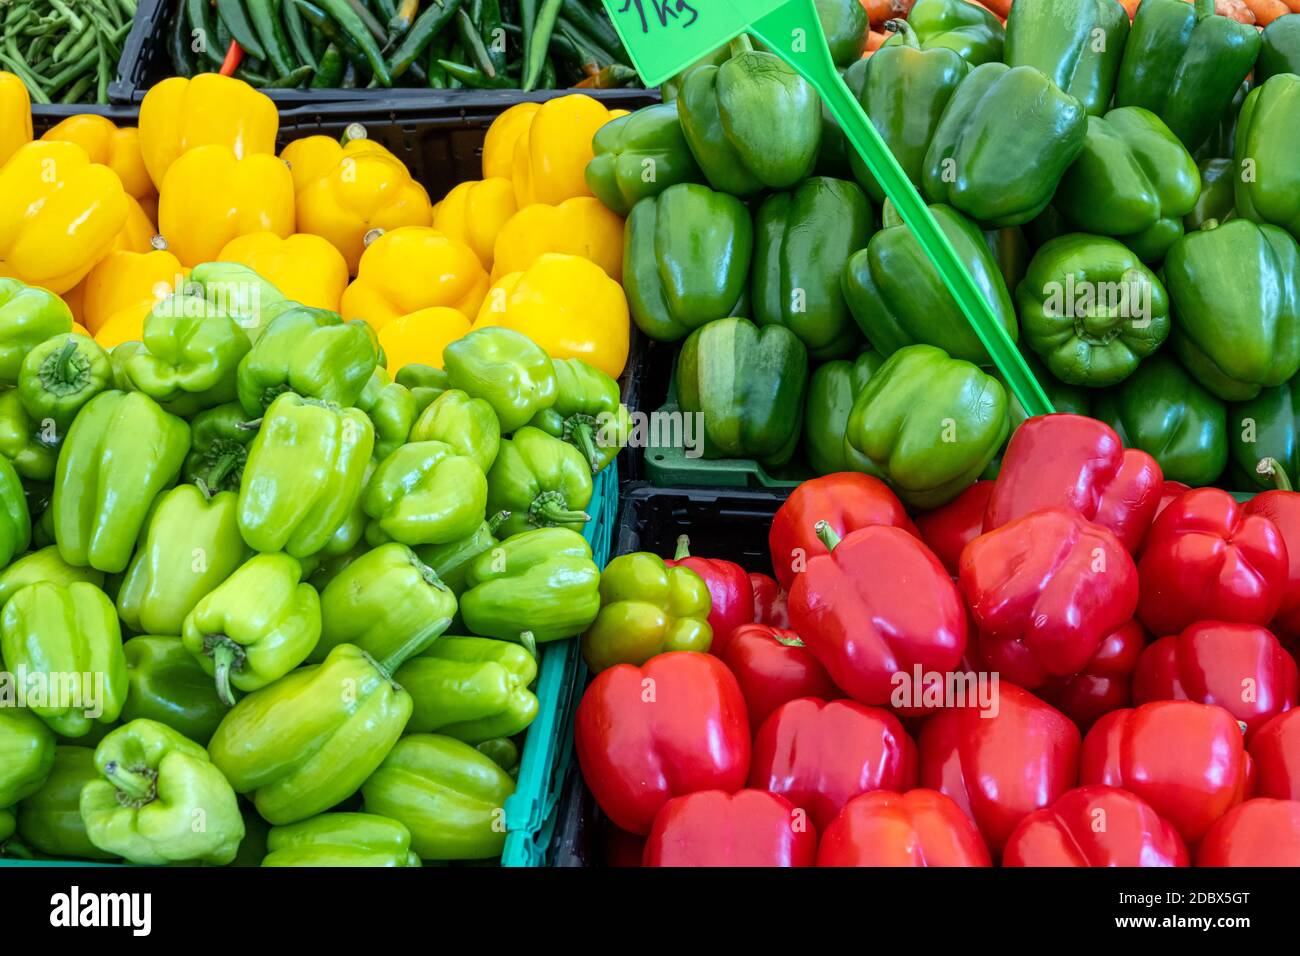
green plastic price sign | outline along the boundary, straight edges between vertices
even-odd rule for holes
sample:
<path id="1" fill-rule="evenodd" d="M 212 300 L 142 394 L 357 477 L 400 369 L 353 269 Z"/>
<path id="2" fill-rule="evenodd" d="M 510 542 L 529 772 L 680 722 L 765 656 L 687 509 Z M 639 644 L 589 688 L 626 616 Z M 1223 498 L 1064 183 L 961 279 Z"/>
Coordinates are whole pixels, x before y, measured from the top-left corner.
<path id="1" fill-rule="evenodd" d="M 956 301 L 1028 415 L 1051 414 L 1053 406 L 921 198 L 834 67 L 813 0 L 603 0 L 610 17 L 646 85 L 657 86 L 745 32 L 755 35 L 815 88 L 934 265 Z"/>

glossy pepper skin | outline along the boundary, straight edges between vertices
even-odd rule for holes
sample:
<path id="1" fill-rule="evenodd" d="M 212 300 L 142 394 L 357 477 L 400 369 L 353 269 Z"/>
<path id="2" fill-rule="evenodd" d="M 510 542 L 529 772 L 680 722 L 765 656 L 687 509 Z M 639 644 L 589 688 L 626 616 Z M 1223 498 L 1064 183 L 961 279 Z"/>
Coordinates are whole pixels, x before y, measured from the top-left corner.
<path id="1" fill-rule="evenodd" d="M 18 393 L 24 409 L 35 422 L 52 422 L 57 435 L 65 434 L 76 414 L 89 400 L 112 384 L 112 369 L 107 353 L 91 339 L 77 334 L 52 336 L 32 349 L 23 360 L 18 379 Z"/>
<path id="2" fill-rule="evenodd" d="M 1147 635 L 1139 622 L 1132 620 L 1104 639 L 1091 659 L 1080 672 L 1065 676 L 1051 678 L 1036 691 L 1038 695 L 1068 716 L 1085 732 L 1103 715 L 1113 710 L 1131 706 L 1133 676 L 1146 645 Z"/>
<path id="3" fill-rule="evenodd" d="M 500 445 L 500 423 L 492 406 L 482 398 L 472 398 L 458 389 L 448 389 L 435 398 L 422 412 L 412 427 L 408 437 L 411 442 L 441 442 L 452 448 L 456 454 L 471 458 L 485 475 L 497 458 Z"/>
<path id="4" fill-rule="evenodd" d="M 865 388 L 867 383 L 885 361 L 878 352 L 868 349 L 860 353 L 855 360 L 834 360 L 817 365 L 809 379 L 803 425 L 803 450 L 814 472 L 823 476 L 848 471 L 857 466 L 860 456 L 855 453 L 851 460 L 846 451 L 845 432 L 854 401 Z"/>
<path id="5" fill-rule="evenodd" d="M 53 434 L 54 430 L 31 418 L 22 407 L 20 394 L 15 388 L 0 392 L 0 456 L 10 463 L 19 477 L 41 482 L 51 481 L 55 476 L 60 436 Z"/>
<path id="6" fill-rule="evenodd" d="M 994 483 L 991 479 L 977 482 L 948 504 L 919 515 L 916 522 L 920 537 L 953 577 L 957 577 L 961 555 L 965 546 L 983 533 L 984 516 Z"/>
<path id="7" fill-rule="evenodd" d="M 125 723 L 144 718 L 163 724 L 205 747 L 228 709 L 216 692 L 212 678 L 186 649 L 179 637 L 137 636 L 124 644 L 128 687 L 122 718 Z"/>
<path id="8" fill-rule="evenodd" d="M 904 793 L 881 790 L 868 792 L 849 801 L 823 832 L 817 855 L 818 867 L 991 867 L 988 849 L 971 820 L 951 798 L 935 790 L 917 788 Z"/>
<path id="9" fill-rule="evenodd" d="M 25 586 L 42 581 L 65 585 L 77 581 L 84 581 L 101 588 L 104 582 L 104 574 L 92 568 L 68 565 L 60 556 L 57 546 L 49 545 L 37 550 L 29 551 L 6 566 L 0 573 L 0 607 Z M 4 467 L 0 465 L 0 473 Z"/>
<path id="10" fill-rule="evenodd" d="M 366 529 L 367 540 L 374 544 L 397 541 L 410 546 L 449 543 L 470 534 L 484 519 L 484 508 L 489 492 L 488 481 L 474 459 L 457 454 L 451 446 L 438 441 L 423 441 L 403 445 L 379 463 L 366 484 L 361 500 L 362 507 L 371 520 Z"/>
<path id="11" fill-rule="evenodd" d="M 408 226 L 388 231 L 367 246 L 358 266 L 357 276 L 340 298 L 340 315 L 349 320 L 362 319 L 376 329 L 381 329 L 404 316 L 429 308 L 451 308 L 469 319 L 477 314 L 489 287 L 489 276 L 472 248 L 462 242 L 428 227 Z M 425 276 L 423 281 L 412 281 L 412 276 Z"/>
<path id="12" fill-rule="evenodd" d="M 1187 492 L 1164 509 L 1152 527 L 1138 565 L 1142 594 L 1137 612 L 1150 631 L 1163 635 L 1177 634 L 1192 623 L 1207 621 L 1266 625 L 1275 617 L 1285 593 L 1289 570 L 1287 546 L 1278 527 L 1266 516 L 1244 513 L 1241 506 L 1229 493 L 1209 487 Z"/>
<path id="13" fill-rule="evenodd" d="M 1086 136 L 1086 111 L 1079 101 L 1057 88 L 1046 75 L 1029 66 L 1012 68 L 1000 63 L 985 63 L 968 74 L 949 101 L 930 142 L 922 170 L 922 188 L 928 202 L 948 204 L 976 220 L 1000 227 L 1026 223 L 1037 217 L 1049 203 L 1064 173 L 1081 152 Z M 988 150 L 990 142 L 1015 142 L 1020 145 L 1013 161 L 1004 150 Z M 1019 173 L 1011 180 L 1006 176 L 1007 162 L 1013 162 Z"/>
<path id="14" fill-rule="evenodd" d="M 55 758 L 55 733 L 31 711 L 25 708 L 8 706 L 0 710 L 0 755 L 4 755 L 0 768 L 0 804 L 6 807 L 12 806 L 41 788 L 49 774 Z"/>
<path id="15" fill-rule="evenodd" d="M 458 597 L 466 589 L 466 576 L 470 563 L 480 555 L 500 544 L 496 534 L 505 517 L 498 513 L 482 523 L 472 534 L 445 545 L 425 545 L 415 549 L 421 561 L 428 565 L 438 577 Z"/>
<path id="16" fill-rule="evenodd" d="M 1294 801 L 1300 794 L 1300 711 L 1294 708 L 1274 717 L 1256 731 L 1249 743 L 1249 752 L 1257 772 L 1257 792 L 1259 796 Z"/>
<path id="17" fill-rule="evenodd" d="M 681 127 L 676 101 L 646 107 L 611 121 L 598 130 L 592 142 L 594 156 L 586 167 L 585 176 L 588 187 L 607 207 L 620 216 L 627 216 L 640 200 L 658 195 L 668 188 L 679 183 L 702 182 L 703 175 L 690 150 Z"/>
<path id="18" fill-rule="evenodd" d="M 1262 85 L 1279 73 L 1300 73 L 1300 22 L 1283 16 L 1269 24 L 1262 32 L 1259 55 L 1254 67 L 1253 78 L 1256 85 Z"/>
<path id="19" fill-rule="evenodd" d="M 41 287 L 28 285 L 14 278 L 0 277 L 0 383 L 10 386 L 17 385 L 23 365 L 29 354 L 51 337 L 72 332 L 73 318 L 68 307 L 59 296 Z"/>
<path id="20" fill-rule="evenodd" d="M 3 121 L 0 126 L 4 131 L 4 135 L 0 142 L 0 166 L 20 147 L 31 141 L 33 137 L 30 96 L 23 81 L 13 73 L 0 71 L 0 117 Z"/>
<path id="21" fill-rule="evenodd" d="M 1250 800 L 1230 810 L 1210 828 L 1197 851 L 1197 867 L 1294 867 L 1300 864 L 1300 802 L 1259 798 Z"/>
<path id="22" fill-rule="evenodd" d="M 247 266 L 282 292 L 286 299 L 314 308 L 338 311 L 342 294 L 348 283 L 348 267 L 341 252 L 326 239 L 306 232 L 297 232 L 283 238 L 270 231 L 261 231 L 236 237 L 224 246 L 218 256 L 219 261 L 237 263 Z"/>
<path id="23" fill-rule="evenodd" d="M 1234 477 L 1234 486 L 1252 490 L 1256 488 L 1271 489 L 1277 487 L 1274 477 L 1259 470 L 1263 459 L 1272 458 L 1289 477 L 1300 475 L 1300 374 L 1289 382 L 1274 388 L 1265 388 L 1253 399 L 1247 402 L 1230 405 L 1228 409 L 1228 435 L 1230 455 L 1230 472 Z"/>
<path id="24" fill-rule="evenodd" d="M 773 712 L 789 701 L 809 697 L 833 700 L 841 695 L 824 668 L 794 631 L 762 623 L 742 625 L 735 630 L 725 652 L 719 656 L 732 671 L 741 687 L 752 725 L 759 726 Z"/>
<path id="25" fill-rule="evenodd" d="M 586 689 L 575 717 L 575 740 L 579 764 L 599 806 L 618 827 L 636 835 L 649 833 L 657 811 L 672 797 L 712 788 L 734 793 L 745 785 L 750 766 L 751 738 L 744 700 L 735 678 L 723 663 L 710 654 L 678 652 L 655 656 L 643 666 L 619 665 L 599 674 Z M 646 680 L 652 681 L 649 700 L 646 694 Z"/>
<path id="26" fill-rule="evenodd" d="M 421 654 L 407 662 L 394 677 L 411 695 L 414 706 L 407 733 L 437 733 L 473 744 L 516 735 L 527 728 L 538 714 L 539 702 L 530 687 L 537 675 L 537 661 L 528 649 L 516 643 L 469 636 L 441 638 Z"/>
<path id="27" fill-rule="evenodd" d="M 754 224 L 748 208 L 737 197 L 696 184 L 672 185 L 660 195 L 637 203 L 625 223 L 623 276 L 632 319 L 644 334 L 659 341 L 678 341 L 708 322 L 748 311 L 748 283 L 754 243 Z"/>
<path id="28" fill-rule="evenodd" d="M 1101 115 L 1110 102 L 1129 30 L 1129 19 L 1125 10 L 1116 0 L 1045 0 L 1039 3 L 1021 4 L 1019 10 L 1013 7 L 1006 24 L 1005 60 L 1011 67 L 1030 66 L 1041 70 L 1062 90 L 1079 100 L 1090 113 Z"/>
<path id="29" fill-rule="evenodd" d="M 631 426 L 628 409 L 620 401 L 620 388 L 618 382 L 603 371 L 579 359 L 552 359 L 557 381 L 557 397 L 554 405 L 536 415 L 530 424 L 555 437 L 563 439 L 576 447 L 590 463 L 593 474 L 600 472 L 612 462 L 627 443 Z"/>
<path id="30" fill-rule="evenodd" d="M 496 460 L 487 476 L 486 501 L 488 513 L 511 512 L 501 526 L 501 534 L 507 537 L 533 528 L 561 527 L 579 531 L 590 518 L 584 510 L 590 502 L 593 492 L 590 465 L 574 446 L 539 429 L 529 426 L 517 430 L 510 439 L 502 441 Z"/>
<path id="31" fill-rule="evenodd" d="M 556 204 L 571 197 L 589 195 L 584 176 L 585 168 L 593 157 L 592 141 L 596 132 L 616 116 L 592 96 L 572 94 L 556 98 L 531 110 L 522 110 L 513 114 L 485 153 L 484 175 L 497 175 L 498 149 L 504 155 L 513 157 L 509 174 L 513 178 L 517 202 L 520 208 L 536 203 Z"/>
<path id="32" fill-rule="evenodd" d="M 1284 470 L 1273 467 L 1279 489 L 1257 495 L 1245 504 L 1244 511 L 1249 515 L 1258 515 L 1269 519 L 1276 525 L 1286 543 L 1289 564 L 1286 591 L 1277 614 L 1269 627 L 1284 643 L 1294 648 L 1300 639 L 1300 495 L 1289 489 L 1289 478 Z M 4 580 L 0 574 L 0 584 Z"/>
<path id="33" fill-rule="evenodd" d="M 17 835 L 27 845 L 40 852 L 62 857 L 71 857 L 97 861 L 114 859 L 115 855 L 102 850 L 89 840 L 80 811 L 80 794 L 87 784 L 102 779 L 94 758 L 94 748 L 86 746 L 60 745 L 55 748 L 54 761 L 41 788 L 23 800 L 17 807 Z"/>
<path id="34" fill-rule="evenodd" d="M 1236 170 L 1233 158 L 1214 158 L 1201 160 L 1198 165 L 1202 186 L 1200 196 L 1190 212 L 1184 218 L 1184 230 L 1188 232 L 1198 230 L 1209 220 L 1223 221 L 1231 217 L 1235 210 L 1234 182 Z"/>
<path id="35" fill-rule="evenodd" d="M 1300 238 L 1300 212 L 1295 199 L 1300 181 L 1294 170 L 1292 138 L 1276 130 L 1277 123 L 1284 130 L 1293 129 L 1300 118 L 1300 75 L 1285 73 L 1270 79 L 1247 95 L 1237 126 L 1235 149 L 1237 167 L 1244 172 L 1249 164 L 1251 176 L 1236 176 L 1234 188 L 1238 215 L 1257 222 L 1274 224 L 1288 231 L 1293 237 Z"/>
<path id="36" fill-rule="evenodd" d="M 907 24 L 918 40 L 922 50 L 947 49 L 957 53 L 972 66 L 1003 60 L 1005 29 L 1001 20 L 986 8 L 961 0 L 917 0 L 907 16 Z M 902 44 L 906 40 L 895 37 L 886 41 L 885 46 Z"/>
<path id="37" fill-rule="evenodd" d="M 203 262 L 189 270 L 188 280 L 180 290 L 184 294 L 199 295 L 210 305 L 231 316 L 248 335 L 250 341 L 257 341 L 274 318 L 293 308 L 298 303 L 291 302 L 273 285 L 248 266 L 235 262 Z"/>
<path id="38" fill-rule="evenodd" d="M 970 706 L 942 710 L 924 723 L 919 740 L 919 786 L 937 790 L 952 798 L 977 825 L 992 855 L 996 858 L 1021 820 L 1036 810 L 1049 805 L 1076 784 L 1079 764 L 1080 734 L 1074 724 L 1060 712 L 1023 689 L 1007 682 L 998 687 L 996 714 Z"/>
<path id="39" fill-rule="evenodd" d="M 551 407 L 555 403 L 558 387 L 550 357 L 527 337 L 512 330 L 494 327 L 487 327 L 475 330 L 447 347 L 443 353 L 449 385 L 473 397 L 487 401 L 497 413 L 503 434 L 510 434 L 526 424 L 539 412 Z"/>
<path id="40" fill-rule="evenodd" d="M 788 592 L 771 576 L 758 572 L 751 572 L 749 576 L 753 592 L 756 623 L 778 628 L 787 628 L 789 624 L 788 609 Z M 0 588 L 3 588 L 3 575 L 0 575 Z M 0 596 L 0 604 L 4 600 Z"/>
<path id="41" fill-rule="evenodd" d="M 484 180 L 462 182 L 433 207 L 433 229 L 466 245 L 476 254 L 485 270 L 489 272 L 493 269 L 495 242 L 505 224 L 513 218 L 517 210 L 513 183 L 507 176 L 485 176 Z"/>
<path id="42" fill-rule="evenodd" d="M 376 460 L 382 460 L 407 441 L 418 414 L 416 401 L 406 387 L 391 380 L 386 371 L 376 367 L 357 400 L 356 404 L 370 419 L 375 430 L 376 439 L 373 453 Z"/>
<path id="43" fill-rule="evenodd" d="M 519 210 L 502 225 L 494 244 L 491 277 L 495 287 L 504 284 L 512 274 L 526 274 L 537 261 L 550 254 L 583 261 L 583 267 L 573 263 L 567 273 L 589 279 L 587 283 L 574 289 L 586 295 L 591 289 L 602 290 L 607 288 L 603 280 L 622 281 L 624 223 L 622 217 L 591 196 L 569 198 L 556 205 L 534 204 Z M 537 276 L 514 280 L 523 283 L 525 289 L 536 284 Z M 588 299 L 588 308 L 596 303 Z"/>
<path id="44" fill-rule="evenodd" d="M 1124 790 L 1096 785 L 1071 789 L 1052 804 L 1025 817 L 1008 840 L 1002 859 L 1003 866 L 1031 867 L 1158 866 L 1189 866 L 1190 860 L 1186 846 L 1175 828 L 1142 799 Z"/>
<path id="45" fill-rule="evenodd" d="M 679 352 L 675 377 L 680 408 L 687 413 L 701 412 L 704 417 L 704 456 L 714 458 L 752 458 L 771 468 L 788 463 L 797 448 L 807 376 L 807 350 L 797 336 L 784 326 L 772 325 L 760 328 L 745 318 L 718 319 L 693 331 Z"/>
<path id="46" fill-rule="evenodd" d="M 182 470 L 182 479 L 196 485 L 201 481 L 214 495 L 221 492 L 238 492 L 250 445 L 258 430 L 236 401 L 199 412 L 191 421 L 191 446 Z"/>
<path id="47" fill-rule="evenodd" d="M 421 413 L 441 394 L 450 388 L 448 376 L 445 370 L 440 367 L 418 364 L 408 364 L 401 367 L 394 376 L 394 381 L 408 388 L 416 402 L 417 414 Z"/>
<path id="48" fill-rule="evenodd" d="M 21 481 L 16 471 L 6 458 L 0 465 L 0 560 L 0 567 L 8 564 L 10 560 L 26 551 L 31 539 L 31 519 L 27 506 Z"/>
<path id="49" fill-rule="evenodd" d="M 1216 14 L 1214 0 L 1197 0 L 1193 5 L 1179 0 L 1144 0 L 1135 17 L 1124 51 L 1114 94 L 1117 106 L 1140 106 L 1157 114 L 1192 153 L 1208 141 L 1253 65 L 1261 45 L 1257 29 Z"/>
<path id="50" fill-rule="evenodd" d="M 649 867 L 793 867 L 812 866 L 815 857 L 817 840 L 815 828 L 800 816 L 797 808 L 781 795 L 758 789 L 744 789 L 733 793 L 712 789 L 674 797 L 666 802 L 656 815 L 645 844 L 643 865 Z"/>
<path id="51" fill-rule="evenodd" d="M 736 563 L 719 558 L 707 558 L 690 555 L 690 537 L 681 534 L 678 538 L 674 559 L 664 562 L 668 568 L 685 567 L 693 571 L 703 580 L 709 592 L 711 608 L 707 615 L 713 638 L 710 649 L 716 656 L 721 656 L 735 628 L 755 621 L 752 585 L 747 572 Z"/>
<path id="52" fill-rule="evenodd" d="M 259 865 L 268 867 L 419 867 L 422 863 L 410 848 L 411 834 L 399 821 L 373 814 L 350 813 L 327 813 L 296 823 L 272 828 L 267 837 L 267 853 Z"/>

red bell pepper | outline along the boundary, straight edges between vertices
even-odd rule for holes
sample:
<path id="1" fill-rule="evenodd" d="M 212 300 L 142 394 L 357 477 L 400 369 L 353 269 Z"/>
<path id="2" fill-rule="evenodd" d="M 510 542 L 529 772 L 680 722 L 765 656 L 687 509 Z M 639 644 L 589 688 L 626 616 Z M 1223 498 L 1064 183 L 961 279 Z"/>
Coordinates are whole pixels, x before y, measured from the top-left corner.
<path id="1" fill-rule="evenodd" d="M 1003 866 L 1024 867 L 1180 867 L 1190 865 L 1188 850 L 1177 830 L 1142 799 L 1124 790 L 1103 786 L 1084 786 L 1069 791 L 1052 804 L 1025 817 L 1008 840 L 1002 859 Z"/>
<path id="2" fill-rule="evenodd" d="M 753 590 L 748 573 L 739 565 L 729 560 L 692 557 L 689 551 L 690 544 L 688 535 L 681 535 L 678 539 L 675 558 L 664 562 L 668 567 L 683 566 L 695 571 L 705 582 L 712 600 L 712 607 L 707 619 L 714 633 L 710 652 L 718 656 L 722 655 L 736 627 L 755 622 L 755 612 Z"/>
<path id="3" fill-rule="evenodd" d="M 1271 719 L 1251 737 L 1248 748 L 1257 772 L 1256 792 L 1261 796 L 1289 800 L 1300 800 L 1300 709 L 1293 709 Z"/>
<path id="4" fill-rule="evenodd" d="M 908 680 L 918 668 L 924 680 L 937 680 L 960 663 L 967 641 L 967 615 L 953 581 L 934 555 L 912 534 L 891 526 L 872 526 L 853 531 L 841 543 L 833 529 L 821 524 L 820 531 L 830 552 L 811 557 L 805 572 L 797 576 L 788 600 L 792 627 L 826 668 L 835 684 L 852 698 L 869 705 L 886 705 L 899 685 L 898 676 Z"/>
<path id="5" fill-rule="evenodd" d="M 1247 513 L 1228 491 L 1202 487 L 1186 493 L 1169 505 L 1152 527 L 1138 565 L 1141 589 L 1138 613 L 1148 630 L 1157 635 L 1177 634 L 1192 623 L 1211 621 L 1267 625 L 1279 611 L 1287 585 L 1289 566 L 1287 546 L 1277 525 L 1263 515 Z"/>
<path id="6" fill-rule="evenodd" d="M 1300 867 L 1300 802 L 1262 798 L 1257 798 L 1243 803 L 1229 811 L 1214 824 L 1204 838 L 1197 854 L 1197 865 L 1201 867 Z"/>
<path id="7" fill-rule="evenodd" d="M 1131 619 L 1138 602 L 1138 574 L 1132 558 L 1113 533 L 1066 508 L 1039 510 L 1000 526 L 974 540 L 962 553 L 959 584 L 978 627 L 978 655 L 1006 679 L 1030 689 L 1044 685 L 1051 677 L 1078 673 L 1093 659 L 1104 640 Z"/>
<path id="8" fill-rule="evenodd" d="M 1240 729 L 1232 716 L 1223 708 L 1190 701 L 1159 701 L 1113 712 L 1100 719 L 1087 734 L 1082 749 L 1079 782 L 1083 785 L 1101 784 L 1128 790 L 1148 802 L 1157 813 L 1175 826 L 1188 845 L 1198 842 L 1214 821 L 1249 794 L 1252 776 Z"/>
<path id="9" fill-rule="evenodd" d="M 914 789 L 902 794 L 889 791 L 876 791 L 858 796 L 846 804 L 823 834 L 817 856 L 818 867 L 991 867 L 989 852 L 973 823 L 950 798 L 934 790 Z"/>
<path id="10" fill-rule="evenodd" d="M 935 554 L 952 576 L 957 577 L 961 552 L 968 543 L 983 533 L 984 516 L 995 483 L 991 479 L 974 483 L 954 500 L 948 504 L 918 516 L 916 523 L 922 539 Z"/>
<path id="11" fill-rule="evenodd" d="M 1077 674 L 1052 678 L 1038 690 L 1040 696 L 1067 715 L 1085 732 L 1102 716 L 1110 711 L 1130 706 L 1132 677 L 1146 642 L 1146 633 L 1139 622 L 1132 620 L 1104 639 L 1090 662 Z"/>
<path id="12" fill-rule="evenodd" d="M 722 659 L 736 676 L 747 704 L 751 727 L 759 727 L 769 714 L 782 704 L 799 698 L 810 697 L 833 699 L 843 696 L 822 665 L 812 654 L 794 631 L 758 624 L 749 624 L 736 629 Z"/>
<path id="13" fill-rule="evenodd" d="M 917 532 L 902 503 L 883 481 L 864 474 L 845 472 L 825 476 L 804 482 L 794 489 L 774 517 L 769 534 L 769 547 L 776 578 L 787 590 L 791 589 L 798 573 L 804 570 L 815 556 L 826 555 L 826 546 L 816 533 L 817 524 L 824 521 L 839 539 L 859 529 L 879 525 L 896 527 L 916 536 Z"/>
<path id="14" fill-rule="evenodd" d="M 789 619 L 787 603 L 789 595 L 772 576 L 752 571 L 749 576 L 754 596 L 755 614 L 755 623 L 789 629 Z"/>
<path id="15" fill-rule="evenodd" d="M 643 864 L 648 867 L 804 867 L 813 865 L 817 846 L 816 833 L 811 823 L 783 796 L 759 790 L 745 789 L 733 794 L 718 790 L 703 791 L 673 798 L 664 804 L 656 816 L 645 846 Z"/>
<path id="16" fill-rule="evenodd" d="M 1191 490 L 1190 486 L 1184 483 L 1165 479 L 1163 483 L 1159 502 L 1156 513 L 1156 518 L 1164 511 L 1167 506 L 1183 494 Z"/>
<path id="17" fill-rule="evenodd" d="M 1156 461 L 1143 451 L 1124 449 L 1117 433 L 1103 422 L 1077 415 L 1056 414 L 1027 419 L 1012 435 L 985 514 L 984 530 L 988 532 L 1039 509 L 1065 507 L 1111 530 L 1131 553 L 1137 550 L 1151 524 L 1160 500 L 1164 477 Z"/>
<path id="18" fill-rule="evenodd" d="M 1271 475 L 1279 489 L 1258 494 L 1242 507 L 1247 515 L 1258 515 L 1273 521 L 1286 543 L 1289 561 L 1286 591 L 1271 628 L 1282 643 L 1294 649 L 1300 646 L 1300 493 L 1291 490 L 1291 480 L 1279 464 L 1272 459 L 1265 459 L 1260 466 L 1262 472 Z"/>
<path id="19" fill-rule="evenodd" d="M 736 680 L 727 667 L 712 654 L 673 652 L 656 656 L 642 666 L 618 665 L 599 673 L 584 692 L 574 720 L 576 750 L 583 776 L 602 810 L 618 827 L 635 834 L 648 833 L 656 813 L 672 797 L 700 790 L 719 789 L 731 792 L 743 788 L 750 766 L 751 738 L 744 700 Z"/>
<path id="20" fill-rule="evenodd" d="M 915 745 L 893 713 L 847 700 L 827 701 L 805 697 L 780 706 L 763 723 L 755 739 L 749 786 L 782 794 L 796 806 L 806 810 L 819 830 L 826 828 L 845 804 L 860 793 L 876 790 L 906 791 L 917 784 L 917 758 Z"/>
<path id="21" fill-rule="evenodd" d="M 991 852 L 997 856 L 1020 821 L 1033 811 L 1049 805 L 1076 784 L 1080 744 L 1079 729 L 1064 715 L 1027 691 L 1012 684 L 1000 683 L 995 712 L 969 707 L 944 710 L 925 721 L 919 743 L 920 767 L 919 786 L 941 791 L 951 797 L 976 824 Z"/>
<path id="22" fill-rule="evenodd" d="M 1255 731 L 1275 715 L 1296 706 L 1300 685 L 1296 663 L 1270 631 L 1256 625 L 1207 622 L 1190 625 L 1181 634 L 1160 639 L 1144 649 L 1133 680 L 1133 700 L 1137 705 L 1157 700 L 1191 700 L 1220 706 L 1245 725 L 1247 742 Z"/>

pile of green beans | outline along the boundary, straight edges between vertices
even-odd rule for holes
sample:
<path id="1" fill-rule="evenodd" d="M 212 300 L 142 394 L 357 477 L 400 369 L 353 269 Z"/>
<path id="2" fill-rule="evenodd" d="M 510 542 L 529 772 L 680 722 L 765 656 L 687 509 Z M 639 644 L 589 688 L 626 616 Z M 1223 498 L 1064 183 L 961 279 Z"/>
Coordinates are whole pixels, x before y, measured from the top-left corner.
<path id="1" fill-rule="evenodd" d="M 108 87 L 113 78 L 136 12 L 136 0 L 8 0 L 0 4 L 0 68 L 14 73 L 25 83 L 32 101 L 42 104 L 57 103 L 108 102 Z"/>

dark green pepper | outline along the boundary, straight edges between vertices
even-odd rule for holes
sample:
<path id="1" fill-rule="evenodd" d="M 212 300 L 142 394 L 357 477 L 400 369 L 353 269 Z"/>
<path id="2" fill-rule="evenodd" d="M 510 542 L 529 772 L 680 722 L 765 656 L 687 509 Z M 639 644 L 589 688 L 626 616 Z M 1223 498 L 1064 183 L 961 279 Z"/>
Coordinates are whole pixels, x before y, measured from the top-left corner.
<path id="1" fill-rule="evenodd" d="M 143 717 L 162 723 L 205 747 L 228 708 L 219 698 L 211 677 L 185 648 L 179 637 L 139 636 L 125 642 L 124 649 L 127 665 L 128 691 L 121 717 L 125 723 Z"/>
<path id="2" fill-rule="evenodd" d="M 1184 231 L 1189 232 L 1198 230 L 1210 219 L 1223 222 L 1235 216 L 1235 164 L 1232 158 L 1210 158 L 1198 163 L 1202 187 L 1196 204 L 1184 218 Z"/>
<path id="3" fill-rule="evenodd" d="M 1002 22 L 988 8 L 962 0 L 918 0 L 907 15 L 907 26 L 915 33 L 922 50 L 948 49 L 960 54 L 972 67 L 988 62 L 997 62 L 1003 59 L 1005 32 Z M 904 41 L 897 36 L 885 42 L 885 48 Z"/>
<path id="4" fill-rule="evenodd" d="M 1275 75 L 1283 73 L 1300 74 L 1300 16 L 1287 16 L 1283 15 L 1268 25 L 1261 34 L 1261 46 L 1254 70 L 1254 82 L 1257 86 L 1265 83 Z"/>
<path id="5" fill-rule="evenodd" d="M 80 812 L 80 794 L 85 785 L 101 778 L 94 760 L 94 748 L 86 746 L 60 745 L 55 748 L 54 762 L 42 787 L 19 804 L 17 826 L 19 837 L 32 848 L 50 855 L 100 861 L 114 859 L 113 854 L 102 851 L 89 840 Z"/>
<path id="6" fill-rule="evenodd" d="M 1257 487 L 1266 490 L 1276 487 L 1271 477 L 1260 475 L 1257 470 L 1260 460 L 1272 458 L 1281 464 L 1288 475 L 1300 474 L 1300 375 L 1287 383 L 1262 390 L 1258 396 L 1244 403 L 1231 405 L 1228 410 L 1228 435 L 1233 471 L 1247 477 L 1251 484 L 1240 491 Z"/>
<path id="7" fill-rule="evenodd" d="M 675 101 L 648 106 L 611 121 L 598 130 L 592 142 L 593 156 L 584 174 L 589 188 L 606 206 L 621 216 L 627 216 L 641 199 L 656 196 L 675 184 L 702 182 L 703 174 L 693 156 L 682 129 Z"/>
<path id="8" fill-rule="evenodd" d="M 250 422 L 240 403 L 232 402 L 202 411 L 191 420 L 191 447 L 183 468 L 182 474 L 185 481 L 205 486 L 213 494 L 223 491 L 237 492 L 240 486 L 249 446 L 258 433 L 258 422 Z"/>
<path id="9" fill-rule="evenodd" d="M 1288 73 L 1277 75 L 1250 93 L 1245 101 L 1238 121 L 1235 159 L 1239 174 L 1235 179 L 1236 210 L 1238 215 L 1256 222 L 1273 224 L 1286 229 L 1293 237 L 1300 238 L 1300 164 L 1296 163 L 1300 143 L 1300 76 Z"/>
<path id="10" fill-rule="evenodd" d="M 1110 103 L 1130 27 L 1128 13 L 1117 0 L 1033 0 L 1012 6 L 1006 25 L 1005 60 L 1010 67 L 1031 66 L 1044 72 L 1056 86 L 1082 103 L 1088 112 L 1097 115 L 1104 113 Z"/>
<path id="11" fill-rule="evenodd" d="M 809 463 L 817 474 L 823 475 L 852 470 L 868 470 L 861 467 L 861 456 L 855 453 L 856 460 L 851 464 L 846 452 L 845 436 L 848 420 L 854 403 L 872 377 L 884 362 L 884 358 L 876 351 L 866 350 L 854 360 L 837 360 L 824 363 L 814 370 L 809 381 L 803 428 L 803 446 Z"/>
<path id="12" fill-rule="evenodd" d="M 815 0 L 816 10 L 833 60 L 837 68 L 843 69 L 862 57 L 869 25 L 866 9 L 858 0 Z"/>

